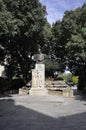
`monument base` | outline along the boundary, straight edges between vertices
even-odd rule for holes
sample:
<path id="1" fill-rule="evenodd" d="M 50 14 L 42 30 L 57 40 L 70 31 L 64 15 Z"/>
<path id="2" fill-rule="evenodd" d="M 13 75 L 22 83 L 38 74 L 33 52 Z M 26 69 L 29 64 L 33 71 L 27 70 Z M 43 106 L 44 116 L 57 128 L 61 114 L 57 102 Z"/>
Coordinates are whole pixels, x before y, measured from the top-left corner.
<path id="1" fill-rule="evenodd" d="M 30 95 L 34 95 L 41 96 L 47 95 L 47 89 L 45 88 L 31 88 L 31 90 L 29 92 Z"/>

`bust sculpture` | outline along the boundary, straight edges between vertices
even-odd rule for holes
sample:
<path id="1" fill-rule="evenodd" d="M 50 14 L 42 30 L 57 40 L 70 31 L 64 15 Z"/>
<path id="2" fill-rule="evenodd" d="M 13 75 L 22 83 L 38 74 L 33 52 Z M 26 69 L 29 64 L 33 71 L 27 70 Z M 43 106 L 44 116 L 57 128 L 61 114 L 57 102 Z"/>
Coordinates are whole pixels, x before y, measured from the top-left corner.
<path id="1" fill-rule="evenodd" d="M 38 52 L 39 53 L 34 55 L 34 59 L 36 62 L 37 63 L 43 63 L 44 59 L 44 55 L 41 51 L 40 47 L 39 46 Z"/>

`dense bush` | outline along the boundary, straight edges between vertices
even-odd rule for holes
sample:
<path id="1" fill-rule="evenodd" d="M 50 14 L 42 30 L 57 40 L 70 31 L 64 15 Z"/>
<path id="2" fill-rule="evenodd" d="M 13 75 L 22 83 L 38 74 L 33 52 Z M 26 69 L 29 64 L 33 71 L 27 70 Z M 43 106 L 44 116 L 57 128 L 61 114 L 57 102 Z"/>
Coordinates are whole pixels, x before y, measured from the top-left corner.
<path id="1" fill-rule="evenodd" d="M 20 79 L 8 80 L 10 79 L 0 77 L 0 93 L 2 93 L 2 94 L 7 91 L 13 90 L 17 90 L 25 85 L 24 81 L 23 80 L 19 78 Z"/>
<path id="2" fill-rule="evenodd" d="M 61 74 L 56 78 L 61 78 L 65 80 L 65 82 L 69 83 L 70 85 L 77 84 L 78 84 L 79 80 L 79 76 L 75 76 L 70 73 L 68 74 Z"/>

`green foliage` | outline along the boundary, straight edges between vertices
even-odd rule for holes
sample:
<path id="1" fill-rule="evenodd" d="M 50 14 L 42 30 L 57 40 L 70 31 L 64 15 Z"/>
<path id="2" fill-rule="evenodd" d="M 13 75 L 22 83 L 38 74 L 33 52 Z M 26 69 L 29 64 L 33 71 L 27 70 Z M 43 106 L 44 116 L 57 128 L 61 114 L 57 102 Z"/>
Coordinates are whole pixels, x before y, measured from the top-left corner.
<path id="1" fill-rule="evenodd" d="M 70 73 L 68 74 L 61 74 L 56 77 L 59 78 L 63 78 L 61 79 L 65 80 L 65 82 L 76 84 L 78 84 L 79 80 L 79 76 L 74 76 L 74 75 Z"/>
<path id="2" fill-rule="evenodd" d="M 51 76 L 54 77 L 54 72 L 57 72 L 55 71 L 62 73 L 60 72 L 64 72 L 65 67 L 63 66 L 65 65 L 61 64 L 54 60 L 54 62 L 50 57 L 49 59 L 48 55 L 45 55 L 45 66 L 46 76 L 49 77 Z"/>
<path id="3" fill-rule="evenodd" d="M 73 76 L 72 79 L 74 84 L 78 84 L 79 78 L 79 76 Z"/>
<path id="4" fill-rule="evenodd" d="M 54 70 L 63 71 L 64 70 L 64 66 L 61 64 L 60 64 L 57 62 L 49 60 L 50 61 L 47 61 L 45 62 L 46 70 Z"/>
<path id="5" fill-rule="evenodd" d="M 61 22 L 57 21 L 53 26 L 52 29 L 54 33 L 53 33 L 55 41 L 54 39 L 55 50 L 56 49 L 53 54 L 57 57 L 58 61 L 60 58 L 60 62 L 63 62 L 65 66 L 68 66 L 70 70 L 74 75 L 78 75 L 79 77 L 79 89 L 81 85 L 82 87 L 86 86 L 85 83 L 86 67 L 86 4 L 85 4 L 80 8 L 75 9 L 77 10 L 66 11 L 63 18 Z"/>
<path id="6" fill-rule="evenodd" d="M 30 1 L 32 0 L 13 0 L 15 1 L 9 0 L 10 1 L 5 0 L 1 0 L 0 3 L 0 44 L 4 49 L 4 58 L 6 65 L 5 63 L 7 77 L 11 79 L 15 77 L 22 77 L 26 83 L 26 81 L 31 78 L 30 77 L 29 71 L 31 70 L 32 64 L 32 59 L 33 54 L 37 52 L 38 46 L 40 43 L 43 47 L 46 41 L 45 37 L 48 31 L 46 33 L 46 27 L 45 27 L 47 23 L 45 15 L 46 15 L 46 8 L 43 6 L 41 4 L 38 0 Z M 43 43 L 41 42 L 44 41 Z"/>
<path id="7" fill-rule="evenodd" d="M 41 40 L 41 44 L 43 52 L 44 53 L 48 55 L 49 55 L 53 54 L 51 53 L 52 45 L 51 40 L 53 36 L 52 33 L 52 29 L 48 22 L 47 22 L 44 27 L 43 32 L 42 30 L 42 35 L 40 36 L 42 36 Z"/>
<path id="8" fill-rule="evenodd" d="M 64 79 L 66 82 L 72 82 L 72 77 L 74 76 L 70 73 L 68 74 L 61 74 L 57 77 L 60 78 Z"/>
<path id="9" fill-rule="evenodd" d="M 53 54 L 57 57 L 58 62 L 62 62 L 60 63 L 64 62 L 65 56 L 65 52 L 66 54 L 65 50 L 64 46 L 65 47 L 64 39 L 65 40 L 63 36 L 62 23 L 61 21 L 57 21 L 56 23 L 52 25 L 52 33 L 53 35 L 51 43 L 52 41 L 52 50 Z"/>
<path id="10" fill-rule="evenodd" d="M 67 44 L 66 47 L 68 52 L 68 56 L 69 60 L 75 60 L 75 62 L 79 62 L 77 63 L 82 62 L 81 59 L 84 59 L 85 54 L 86 56 L 85 51 L 85 41 L 80 34 L 76 34 L 78 35 L 72 35 L 70 40 Z"/>
<path id="11" fill-rule="evenodd" d="M 50 56 L 50 62 L 49 60 L 45 63 L 46 65 L 46 70 L 56 70 L 60 69 L 62 72 L 66 66 L 68 66 L 70 70 L 74 75 L 78 75 L 79 77 L 79 89 L 82 84 L 83 88 L 86 86 L 85 78 L 86 74 L 86 4 L 85 4 L 80 8 L 75 9 L 77 10 L 66 11 L 62 20 L 63 21 L 57 21 L 51 27 L 47 21 L 45 15 L 46 17 L 46 8 L 37 0 L 32 1 L 30 0 L 13 0 L 15 1 L 9 0 L 0 0 L 0 54 L 2 58 L 0 56 L 0 62 L 5 60 L 6 73 L 8 78 L 11 82 L 13 77 L 21 77 L 23 78 L 25 82 L 29 79 L 30 79 L 30 73 L 29 73 L 32 67 L 33 61 L 32 62 L 32 57 L 38 50 L 38 45 L 40 45 L 43 52 Z M 67 79 L 67 80 L 71 81 L 71 77 L 70 75 Z M 67 77 L 65 76 L 64 80 Z M 78 81 L 73 81 L 76 82 Z"/>

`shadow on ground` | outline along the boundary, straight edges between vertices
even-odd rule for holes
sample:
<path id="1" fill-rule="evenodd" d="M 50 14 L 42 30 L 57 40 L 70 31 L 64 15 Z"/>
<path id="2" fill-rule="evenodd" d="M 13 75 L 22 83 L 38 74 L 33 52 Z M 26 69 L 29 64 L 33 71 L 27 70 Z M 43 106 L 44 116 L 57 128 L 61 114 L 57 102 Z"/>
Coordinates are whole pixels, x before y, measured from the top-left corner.
<path id="1" fill-rule="evenodd" d="M 0 100 L 0 130 L 86 130 L 86 112 L 82 113 L 69 116 L 65 116 L 57 118 L 54 118 L 52 117 L 41 113 L 28 108 L 26 108 L 20 105 L 15 105 L 15 101 L 12 99 L 2 99 L 4 100 Z M 71 109 L 73 109 L 72 107 Z"/>
<path id="2" fill-rule="evenodd" d="M 73 93 L 73 94 L 76 100 L 85 101 L 86 101 L 86 92 L 85 94 L 81 91 L 80 91 L 76 88 L 77 89 L 73 88 L 72 87 Z"/>
<path id="3" fill-rule="evenodd" d="M 74 95 L 76 100 L 85 101 L 86 101 L 86 94 L 82 93 L 84 92 L 78 91 L 76 91 L 78 92 Z"/>
<path id="4" fill-rule="evenodd" d="M 82 101 L 86 101 L 86 95 L 79 95 L 74 97 L 76 98 L 74 99 Z"/>

